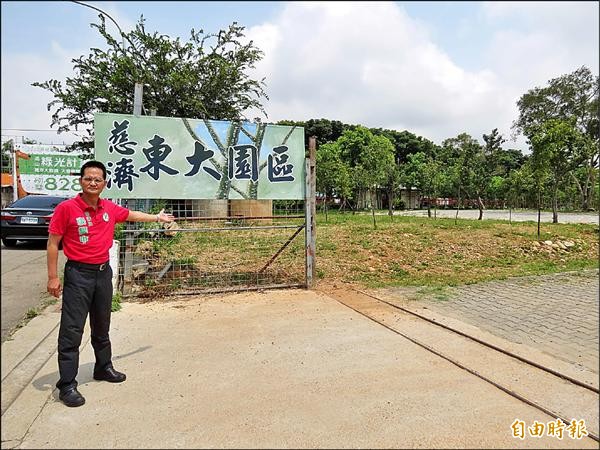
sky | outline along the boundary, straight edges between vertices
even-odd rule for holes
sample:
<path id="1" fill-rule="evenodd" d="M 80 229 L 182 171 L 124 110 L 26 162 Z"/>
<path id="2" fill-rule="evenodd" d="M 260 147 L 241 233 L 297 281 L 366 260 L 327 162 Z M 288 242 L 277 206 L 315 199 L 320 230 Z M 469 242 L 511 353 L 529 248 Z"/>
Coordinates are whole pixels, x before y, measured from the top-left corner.
<path id="1" fill-rule="evenodd" d="M 265 55 L 250 74 L 255 79 L 265 78 L 268 101 L 263 102 L 268 116 L 262 121 L 327 119 L 376 128 L 406 130 L 439 144 L 464 132 L 483 143 L 482 136 L 497 128 L 507 140 L 503 147 L 529 151 L 522 135 L 512 140 L 511 124 L 518 118 L 517 100 L 530 89 L 547 86 L 548 81 L 586 66 L 597 76 L 599 72 L 599 2 L 556 1 L 540 2 L 270 2 L 119 1 L 113 2 L 88 2 L 110 15 L 125 33 L 133 28 L 142 14 L 146 20 L 146 30 L 187 40 L 192 28 L 214 33 L 234 22 L 245 27 L 245 34 Z M 28 138 L 47 144 L 71 143 L 78 138 L 75 133 L 57 133 L 50 128 L 52 111 L 47 110 L 53 95 L 30 84 L 36 81 L 61 80 L 73 75 L 72 59 L 88 53 L 91 47 L 106 48 L 98 32 L 89 25 L 98 22 L 98 11 L 73 2 L 1 1 L 1 116 L 2 140 Z M 117 28 L 107 18 L 107 28 L 118 38 Z M 246 112 L 249 121 L 260 115 L 257 111 Z"/>

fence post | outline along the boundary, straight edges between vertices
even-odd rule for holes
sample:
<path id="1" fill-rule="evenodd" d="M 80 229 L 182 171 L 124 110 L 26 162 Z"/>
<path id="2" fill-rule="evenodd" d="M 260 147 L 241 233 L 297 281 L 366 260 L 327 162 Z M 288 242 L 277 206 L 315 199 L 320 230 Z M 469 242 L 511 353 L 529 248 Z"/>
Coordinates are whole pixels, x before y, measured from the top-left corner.
<path id="1" fill-rule="evenodd" d="M 306 216 L 305 225 L 305 237 L 306 285 L 307 290 L 314 285 L 315 269 L 316 243 L 316 223 L 315 219 L 316 211 L 315 194 L 316 178 L 316 137 L 312 135 L 309 139 L 309 156 L 306 160 L 305 202 L 305 212 Z"/>
<path id="2" fill-rule="evenodd" d="M 132 278 L 133 254 L 134 238 L 134 234 L 132 233 L 133 227 L 130 222 L 125 222 L 125 244 L 123 278 L 123 294 L 129 294 L 131 290 Z M 133 115 L 138 116 L 142 114 L 143 84 L 139 83 L 135 83 L 134 92 L 134 100 Z M 129 201 L 126 199 L 126 207 L 129 207 Z"/>

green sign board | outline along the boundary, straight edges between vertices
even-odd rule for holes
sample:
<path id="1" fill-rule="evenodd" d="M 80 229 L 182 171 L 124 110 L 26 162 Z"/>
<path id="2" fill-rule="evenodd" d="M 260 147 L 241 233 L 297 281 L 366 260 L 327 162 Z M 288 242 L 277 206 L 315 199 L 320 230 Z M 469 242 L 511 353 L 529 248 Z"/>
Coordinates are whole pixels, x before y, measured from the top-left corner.
<path id="1" fill-rule="evenodd" d="M 62 195 L 71 196 L 81 191 L 79 183 L 79 174 L 80 168 L 84 161 L 80 155 L 71 153 L 45 152 L 43 148 L 36 149 L 32 143 L 31 149 L 25 149 L 30 159 L 19 159 L 19 166 L 20 176 L 23 187 L 27 192 L 37 194 Z M 33 153 L 37 151 L 41 153 Z"/>
<path id="2" fill-rule="evenodd" d="M 108 198 L 205 199 L 304 199 L 305 161 L 304 130 L 299 127 L 237 122 L 98 113 L 94 117 L 95 139 L 95 158 L 105 163 L 109 174 L 105 193 Z"/>

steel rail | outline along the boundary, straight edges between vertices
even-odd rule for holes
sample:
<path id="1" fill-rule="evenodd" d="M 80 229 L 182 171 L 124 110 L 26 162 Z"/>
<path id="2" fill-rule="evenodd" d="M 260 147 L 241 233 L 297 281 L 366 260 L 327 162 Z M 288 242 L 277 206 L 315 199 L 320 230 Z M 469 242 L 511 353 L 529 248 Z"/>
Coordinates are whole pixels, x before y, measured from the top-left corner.
<path id="1" fill-rule="evenodd" d="M 548 409 L 499 384 L 476 371 L 441 353 L 431 347 L 392 328 L 384 323 L 333 297 L 339 303 L 349 308 L 370 320 L 399 335 L 439 357 L 485 381 L 502 391 L 519 400 L 539 410 L 555 419 L 559 419 L 565 424 L 570 424 L 569 420 L 555 412 Z M 589 437 L 597 442 L 600 442 L 600 437 L 592 432 L 587 431 Z"/>
<path id="2" fill-rule="evenodd" d="M 363 291 L 354 288 L 355 291 L 407 313 L 411 314 L 421 319 L 455 333 L 472 340 L 480 344 L 495 350 L 506 355 L 563 379 L 596 393 L 600 392 L 598 388 L 557 371 L 530 360 L 519 355 L 515 354 L 495 345 L 443 324 L 435 321 L 417 313 L 382 299 Z"/>

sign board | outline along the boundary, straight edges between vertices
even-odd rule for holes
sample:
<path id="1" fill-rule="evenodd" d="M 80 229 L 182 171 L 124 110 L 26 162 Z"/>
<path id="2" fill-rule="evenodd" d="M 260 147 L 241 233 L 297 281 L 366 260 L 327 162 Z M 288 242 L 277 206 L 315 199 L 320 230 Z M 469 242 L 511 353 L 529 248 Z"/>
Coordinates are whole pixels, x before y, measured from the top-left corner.
<path id="1" fill-rule="evenodd" d="M 95 158 L 106 164 L 109 173 L 105 196 L 115 199 L 149 198 L 160 199 L 304 199 L 305 162 L 304 129 L 299 127 L 224 121 L 98 113 L 94 119 L 95 141 Z"/>
<path id="2" fill-rule="evenodd" d="M 25 191 L 31 194 L 40 194 L 74 196 L 82 190 L 79 184 L 79 170 L 85 160 L 81 152 L 65 152 L 66 145 L 19 144 L 15 144 L 15 148 L 28 155 L 30 159 L 20 158 L 18 160 L 21 183 Z"/>

